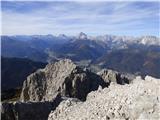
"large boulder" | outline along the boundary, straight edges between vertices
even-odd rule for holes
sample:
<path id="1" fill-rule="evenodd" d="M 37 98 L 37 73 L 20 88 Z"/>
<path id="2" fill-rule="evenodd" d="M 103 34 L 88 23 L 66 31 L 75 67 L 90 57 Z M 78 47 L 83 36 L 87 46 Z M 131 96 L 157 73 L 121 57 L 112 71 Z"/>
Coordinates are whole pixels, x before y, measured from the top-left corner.
<path id="1" fill-rule="evenodd" d="M 120 85 L 113 82 L 112 82 L 108 88 L 100 89 L 96 91 L 89 93 L 85 102 L 82 102 L 74 101 L 70 99 L 62 101 L 56 109 L 56 110 L 51 112 L 49 116 L 48 120 L 97 120 L 110 120 L 114 119 L 119 120 L 137 120 L 135 119 L 144 120 L 158 120 L 160 117 L 160 85 L 160 80 L 147 76 L 143 81 L 140 77 L 133 80 L 134 81 L 130 84 Z"/>
<path id="2" fill-rule="evenodd" d="M 128 74 L 120 73 L 116 71 L 108 69 L 104 69 L 99 72 L 97 74 L 102 77 L 102 78 L 106 83 L 111 84 L 109 83 L 113 82 L 123 85 L 126 83 L 128 84 L 132 82 L 131 81 L 136 77 L 134 75 Z"/>
<path id="3" fill-rule="evenodd" d="M 71 60 L 67 59 L 65 59 L 55 63 L 56 64 L 51 63 L 47 65 L 44 69 L 39 70 L 27 77 L 27 80 L 24 81 L 21 95 L 20 100 L 23 101 L 49 101 L 55 98 L 56 95 L 59 94 L 62 96 L 72 97 L 77 98 L 81 100 L 85 100 L 86 99 L 86 95 L 91 91 L 98 89 L 99 85 L 103 87 L 107 86 L 107 84 L 101 79 L 102 78 L 94 73 L 93 73 L 88 70 L 84 70 L 81 68 L 75 65 Z"/>

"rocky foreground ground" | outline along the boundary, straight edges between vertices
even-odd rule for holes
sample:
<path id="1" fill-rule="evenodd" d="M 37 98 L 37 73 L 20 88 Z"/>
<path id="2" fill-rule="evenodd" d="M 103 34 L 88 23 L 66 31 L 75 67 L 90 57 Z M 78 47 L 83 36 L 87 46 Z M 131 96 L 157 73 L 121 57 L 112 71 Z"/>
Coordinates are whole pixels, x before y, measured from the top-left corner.
<path id="1" fill-rule="evenodd" d="M 147 76 L 144 81 L 143 79 L 137 78 L 134 80 L 132 84 L 124 85 L 112 84 L 107 88 L 102 89 L 100 88 L 96 91 L 89 93 L 85 102 L 77 102 L 70 99 L 63 101 L 60 104 L 56 109 L 56 110 L 51 112 L 48 119 L 49 120 L 101 120 L 117 119 L 132 120 L 138 119 L 145 120 L 156 120 L 160 119 L 160 81 Z"/>
<path id="2" fill-rule="evenodd" d="M 77 66 L 70 60 L 62 60 L 56 63 L 47 65 L 45 69 L 41 69 L 30 75 L 24 82 L 21 95 L 20 101 L 13 102 L 9 103 L 2 103 L 2 107 L 1 111 L 3 120 L 68 120 L 98 120 L 121 119 L 130 120 L 141 119 L 160 120 L 160 79 L 153 78 L 147 75 L 144 80 L 140 76 L 136 77 L 132 75 L 127 74 L 123 74 L 112 70 L 105 69 L 96 74 L 86 69 L 83 69 Z"/>

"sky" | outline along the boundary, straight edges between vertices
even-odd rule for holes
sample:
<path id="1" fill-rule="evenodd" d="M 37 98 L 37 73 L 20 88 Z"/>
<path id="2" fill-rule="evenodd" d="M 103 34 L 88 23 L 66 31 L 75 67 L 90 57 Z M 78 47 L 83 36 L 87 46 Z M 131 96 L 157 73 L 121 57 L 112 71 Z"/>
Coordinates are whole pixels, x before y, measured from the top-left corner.
<path id="1" fill-rule="evenodd" d="M 54 1 L 46 1 L 48 2 L 40 1 L 36 2 L 30 1 L 26 2 L 10 1 L 2 1 L 1 4 L 2 26 L 2 35 L 22 35 L 43 34 L 41 35 L 47 34 L 51 34 L 56 35 L 60 34 L 73 35 L 83 32 L 90 35 L 103 35 L 107 34 L 122 35 L 133 36 L 152 35 L 159 36 L 160 8 L 160 2 L 126 2 L 128 1 L 118 2 L 111 1 L 109 2 L 105 1 L 97 2 L 99 1 L 93 2 L 80 2 L 76 1 L 72 2 L 62 1 L 58 2 Z"/>

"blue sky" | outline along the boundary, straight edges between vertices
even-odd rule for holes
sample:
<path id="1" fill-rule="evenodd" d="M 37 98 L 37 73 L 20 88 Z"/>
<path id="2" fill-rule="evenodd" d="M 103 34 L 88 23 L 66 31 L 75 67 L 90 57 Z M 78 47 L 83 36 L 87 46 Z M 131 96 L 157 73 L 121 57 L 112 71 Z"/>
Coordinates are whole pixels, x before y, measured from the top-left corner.
<path id="1" fill-rule="evenodd" d="M 90 35 L 102 35 L 106 34 L 125 35 L 139 36 L 144 35 L 154 35 L 159 36 L 159 29 L 160 7 L 159 9 L 160 3 L 158 2 L 14 2 L 8 2 L 2 1 L 2 34 L 12 35 L 19 34 L 52 34 L 56 35 L 61 34 L 73 35 L 77 34 L 82 31 Z"/>

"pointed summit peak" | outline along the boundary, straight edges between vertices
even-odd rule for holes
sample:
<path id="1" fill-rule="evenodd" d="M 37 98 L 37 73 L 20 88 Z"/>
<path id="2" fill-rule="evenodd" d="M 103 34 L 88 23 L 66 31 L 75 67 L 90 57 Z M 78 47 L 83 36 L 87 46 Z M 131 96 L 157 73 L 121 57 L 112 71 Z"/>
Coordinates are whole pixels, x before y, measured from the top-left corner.
<path id="1" fill-rule="evenodd" d="M 87 39 L 87 35 L 85 33 L 81 32 L 80 33 L 78 38 L 82 40 L 86 40 Z"/>
<path id="2" fill-rule="evenodd" d="M 59 34 L 58 37 L 62 38 L 66 38 L 68 37 L 64 34 Z"/>
<path id="3" fill-rule="evenodd" d="M 59 34 L 59 37 L 66 37 L 66 35 L 64 34 Z"/>

